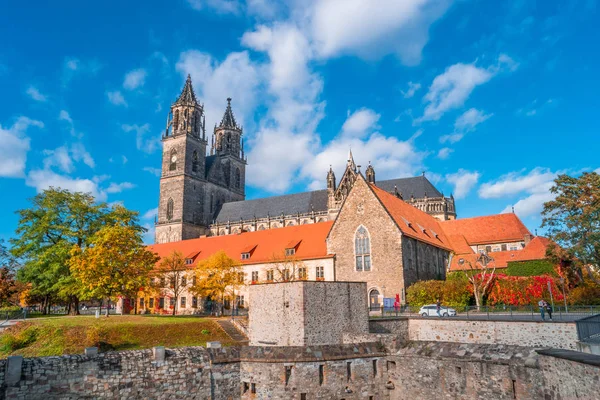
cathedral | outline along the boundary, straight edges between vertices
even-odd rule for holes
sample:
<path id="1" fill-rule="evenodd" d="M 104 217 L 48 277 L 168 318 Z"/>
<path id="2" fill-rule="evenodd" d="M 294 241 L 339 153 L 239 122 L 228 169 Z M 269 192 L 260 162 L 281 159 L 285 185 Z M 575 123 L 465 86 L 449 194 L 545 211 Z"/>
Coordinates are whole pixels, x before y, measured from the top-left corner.
<path id="1" fill-rule="evenodd" d="M 360 165 L 356 165 L 350 151 L 345 171 L 338 182 L 331 167 L 326 176 L 326 189 L 245 201 L 245 179 L 247 159 L 244 154 L 243 129 L 236 122 L 229 97 L 222 120 L 214 127 L 209 154 L 207 154 L 208 142 L 203 104 L 198 103 L 189 74 L 181 93 L 171 106 L 162 140 L 162 167 L 159 202 L 155 233 L 155 243 L 174 242 L 206 236 L 217 236 L 323 222 L 335 220 L 360 171 Z M 454 197 L 444 197 L 425 176 L 376 181 L 374 167 L 369 164 L 364 173 L 365 179 L 370 183 L 440 220 L 454 220 L 456 216 Z"/>

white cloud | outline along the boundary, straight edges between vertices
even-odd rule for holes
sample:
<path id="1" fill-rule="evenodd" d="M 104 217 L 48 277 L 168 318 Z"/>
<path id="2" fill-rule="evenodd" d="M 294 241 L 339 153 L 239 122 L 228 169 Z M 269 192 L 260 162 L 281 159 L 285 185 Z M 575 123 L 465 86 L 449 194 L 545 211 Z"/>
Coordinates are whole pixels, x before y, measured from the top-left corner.
<path id="1" fill-rule="evenodd" d="M 311 2 L 296 2 L 302 9 L 295 11 L 302 18 L 307 17 L 307 30 L 319 56 L 325 58 L 348 54 L 368 58 L 380 57 L 389 54 L 396 54 L 405 65 L 417 65 L 421 59 L 421 52 L 428 40 L 428 31 L 431 24 L 441 17 L 450 5 L 452 1 L 442 1 L 417 0 L 411 1 L 379 0 L 375 6 L 371 0 L 315 0 Z"/>
<path id="2" fill-rule="evenodd" d="M 148 172 L 158 177 L 160 177 L 161 173 L 162 172 L 160 168 L 146 167 L 144 167 L 143 170 L 144 171 Z"/>
<path id="3" fill-rule="evenodd" d="M 121 183 L 110 183 L 109 187 L 105 189 L 106 193 L 119 193 L 125 190 L 131 189 L 135 187 L 135 184 L 128 182 L 123 182 Z"/>
<path id="4" fill-rule="evenodd" d="M 30 148 L 30 139 L 26 134 L 27 129 L 31 126 L 42 128 L 45 126 L 42 122 L 34 120 L 21 116 L 17 120 L 10 128 L 6 129 L 0 125 L 0 177 L 23 177 L 26 164 L 27 154 Z"/>
<path id="5" fill-rule="evenodd" d="M 514 205 L 510 205 L 505 208 L 501 213 L 506 213 L 511 212 L 514 206 L 514 212 L 520 217 L 525 217 L 536 214 L 540 214 L 543 209 L 543 204 L 554 199 L 554 195 L 548 191 L 545 192 L 535 193 L 517 201 Z"/>
<path id="6" fill-rule="evenodd" d="M 37 189 L 38 193 L 51 187 L 66 189 L 66 190 L 79 192 L 90 193 L 99 201 L 106 201 L 106 193 L 99 188 L 98 183 L 93 180 L 80 178 L 72 178 L 68 176 L 58 174 L 49 169 L 44 169 L 42 170 L 33 170 L 28 173 L 26 180 L 26 184 Z"/>
<path id="7" fill-rule="evenodd" d="M 459 169 L 456 173 L 446 175 L 446 180 L 450 183 L 454 185 L 454 197 L 458 199 L 464 198 L 476 184 L 478 181 L 480 176 L 479 172 L 471 172 L 463 169 Z"/>
<path id="8" fill-rule="evenodd" d="M 557 102 L 555 99 L 549 99 L 545 101 L 540 102 L 536 99 L 530 103 L 527 107 L 522 108 L 517 111 L 517 114 L 522 114 L 528 117 L 536 116 L 537 115 L 546 109 L 550 107 L 556 106 Z"/>
<path id="9" fill-rule="evenodd" d="M 458 63 L 449 67 L 441 74 L 434 78 L 433 82 L 424 98 L 428 103 L 425 109 L 424 114 L 418 121 L 437 120 L 446 112 L 455 108 L 461 107 L 470 95 L 474 88 L 490 80 L 493 75 L 488 69 L 476 67 L 474 64 L 468 64 Z"/>
<path id="10" fill-rule="evenodd" d="M 454 134 L 442 135 L 440 138 L 440 143 L 445 144 L 443 143 L 448 143 L 447 142 L 452 144 L 457 142 L 461 140 L 464 136 L 464 134 L 462 133 L 452 133 Z"/>
<path id="11" fill-rule="evenodd" d="M 181 73 L 183 79 L 189 74 L 191 75 L 195 92 L 204 104 L 204 109 L 206 117 L 206 125 L 209 129 L 221 120 L 226 107 L 226 97 L 233 97 L 232 107 L 238 124 L 244 125 L 251 121 L 255 109 L 258 86 L 260 82 L 259 67 L 251 61 L 247 51 L 231 53 L 220 63 L 209 54 L 194 50 L 182 52 L 175 68 Z"/>
<path id="12" fill-rule="evenodd" d="M 135 69 L 127 73 L 124 78 L 123 87 L 128 90 L 133 90 L 138 88 L 144 85 L 147 74 L 145 69 L 139 68 L 141 69 Z"/>
<path id="13" fill-rule="evenodd" d="M 69 131 L 71 135 L 80 139 L 83 137 L 83 133 L 77 133 L 75 129 L 74 121 L 66 110 L 61 110 L 58 117 L 59 121 L 65 121 L 69 127 Z"/>
<path id="14" fill-rule="evenodd" d="M 359 138 L 363 137 L 371 131 L 378 128 L 377 123 L 380 118 L 380 114 L 377 114 L 374 110 L 363 108 L 349 115 L 342 127 L 342 135 L 349 137 L 357 137 Z"/>
<path id="15" fill-rule="evenodd" d="M 108 90 L 107 95 L 109 102 L 113 104 L 114 105 L 121 105 L 127 107 L 127 103 L 125 99 L 120 91 L 116 90 L 117 91 L 109 91 Z"/>
<path id="16" fill-rule="evenodd" d="M 412 98 L 416 92 L 416 91 L 420 90 L 422 84 L 418 83 L 408 82 L 408 90 L 404 91 L 401 91 L 402 95 L 406 98 Z"/>
<path id="17" fill-rule="evenodd" d="M 488 182 L 481 185 L 478 193 L 480 197 L 485 199 L 506 197 L 525 192 L 531 193 L 544 192 L 548 190 L 558 173 L 543 168 L 536 168 L 523 176 L 522 171 L 518 172 L 512 172 L 501 177 L 496 182 Z"/>
<path id="18" fill-rule="evenodd" d="M 508 70 L 512 72 L 517 70 L 519 66 L 519 64 L 506 54 L 500 54 L 498 58 L 498 68 L 508 69 Z"/>
<path id="19" fill-rule="evenodd" d="M 74 143 L 71 147 L 71 152 L 73 159 L 77 162 L 81 161 L 89 167 L 94 169 L 95 163 L 91 155 L 87 151 L 82 143 Z"/>
<path id="20" fill-rule="evenodd" d="M 474 108 L 471 108 L 459 116 L 455 122 L 454 126 L 456 131 L 468 132 L 474 130 L 476 126 L 490 118 L 494 114 L 486 114 L 482 111 L 478 110 Z"/>
<path id="21" fill-rule="evenodd" d="M 124 155 L 121 156 L 123 165 L 124 165 L 128 162 L 128 158 Z"/>
<path id="22" fill-rule="evenodd" d="M 63 66 L 62 80 L 62 84 L 65 88 L 76 75 L 95 75 L 102 67 L 100 63 L 96 60 L 82 60 L 75 57 L 66 57 Z"/>
<path id="23" fill-rule="evenodd" d="M 158 212 L 158 208 L 154 208 L 149 210 L 141 216 L 141 219 L 144 220 L 152 220 L 157 216 Z"/>
<path id="24" fill-rule="evenodd" d="M 242 5 L 239 0 L 186 0 L 192 8 L 196 10 L 202 10 L 206 8 L 212 9 L 218 13 L 227 14 L 237 14 L 241 11 Z"/>
<path id="25" fill-rule="evenodd" d="M 136 132 L 136 145 L 137 149 L 149 154 L 152 153 L 159 147 L 160 141 L 159 137 L 150 135 L 150 124 L 147 123 L 143 125 L 131 124 L 124 124 L 120 127 L 126 132 Z"/>
<path id="26" fill-rule="evenodd" d="M 447 159 L 454 150 L 450 148 L 446 147 L 444 147 L 438 151 L 437 157 L 441 159 Z"/>
<path id="27" fill-rule="evenodd" d="M 45 169 L 49 169 L 52 167 L 57 167 L 62 171 L 69 174 L 75 170 L 73 161 L 78 162 L 82 162 L 91 168 L 95 168 L 95 163 L 91 155 L 87 151 L 82 143 L 75 143 L 70 146 L 61 146 L 53 150 L 44 150 L 43 152 L 46 156 L 43 161 L 44 167 Z"/>
<path id="28" fill-rule="evenodd" d="M 47 96 L 43 94 L 36 88 L 34 86 L 30 86 L 27 90 L 26 93 L 34 100 L 40 102 L 46 102 L 47 100 Z"/>

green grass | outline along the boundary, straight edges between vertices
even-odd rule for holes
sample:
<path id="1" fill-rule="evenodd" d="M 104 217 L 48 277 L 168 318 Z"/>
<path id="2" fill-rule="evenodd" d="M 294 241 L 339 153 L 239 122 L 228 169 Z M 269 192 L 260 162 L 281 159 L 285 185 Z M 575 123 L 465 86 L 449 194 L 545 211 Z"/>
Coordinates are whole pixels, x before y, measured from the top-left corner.
<path id="1" fill-rule="evenodd" d="M 155 346 L 177 347 L 205 345 L 207 341 L 219 341 L 226 345 L 235 344 L 213 319 L 193 317 L 120 316 L 102 317 L 97 319 L 93 316 L 81 316 L 73 317 L 63 316 L 21 322 L 0 334 L 0 358 L 12 355 L 21 355 L 28 357 L 49 356 L 67 354 L 82 354 L 85 347 L 96 346 L 102 351 L 143 349 Z"/>

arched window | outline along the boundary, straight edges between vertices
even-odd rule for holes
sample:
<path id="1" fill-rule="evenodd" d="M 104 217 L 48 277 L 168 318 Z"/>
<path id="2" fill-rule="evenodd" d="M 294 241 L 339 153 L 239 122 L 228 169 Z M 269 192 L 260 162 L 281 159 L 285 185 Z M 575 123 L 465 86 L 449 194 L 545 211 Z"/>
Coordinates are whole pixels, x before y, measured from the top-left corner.
<path id="1" fill-rule="evenodd" d="M 173 218 L 174 203 L 172 198 L 171 197 L 168 201 L 167 206 L 167 213 L 166 211 L 167 220 L 171 221 Z"/>
<path id="2" fill-rule="evenodd" d="M 212 192 L 210 195 L 210 212 L 213 213 L 214 209 L 214 195 Z"/>
<path id="3" fill-rule="evenodd" d="M 179 110 L 175 110 L 174 115 L 173 124 L 173 128 L 174 130 L 179 129 Z"/>
<path id="4" fill-rule="evenodd" d="M 188 121 L 188 109 L 185 109 L 184 111 L 183 128 L 183 129 L 187 129 Z"/>
<path id="5" fill-rule="evenodd" d="M 370 271 L 371 267 L 371 251 L 369 234 L 366 228 L 361 225 L 357 230 L 355 234 L 355 246 L 356 268 L 357 271 Z"/>
<path id="6" fill-rule="evenodd" d="M 174 148 L 171 152 L 171 154 L 169 168 L 170 171 L 175 171 L 177 168 L 177 152 Z"/>
<path id="7" fill-rule="evenodd" d="M 193 152 L 192 161 L 192 172 L 198 172 L 198 155 L 197 151 L 195 151 Z"/>
<path id="8" fill-rule="evenodd" d="M 238 168 L 236 169 L 235 180 L 235 184 L 236 188 L 240 188 L 241 182 L 241 176 L 240 169 Z"/>

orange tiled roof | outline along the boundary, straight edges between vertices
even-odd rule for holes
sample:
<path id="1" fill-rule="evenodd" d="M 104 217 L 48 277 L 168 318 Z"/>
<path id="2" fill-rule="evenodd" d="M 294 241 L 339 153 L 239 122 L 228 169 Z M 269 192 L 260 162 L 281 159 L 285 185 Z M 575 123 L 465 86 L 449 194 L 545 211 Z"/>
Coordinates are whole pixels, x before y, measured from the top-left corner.
<path id="1" fill-rule="evenodd" d="M 403 234 L 429 244 L 449 250 L 452 250 L 452 245 L 445 233 L 441 228 L 438 220 L 433 217 L 380 188 L 371 184 L 370 187 L 394 220 Z"/>
<path id="2" fill-rule="evenodd" d="M 445 221 L 440 221 L 440 224 L 445 233 L 450 236 L 458 235 L 462 235 L 469 245 L 485 244 L 489 244 L 524 240 L 525 235 L 531 235 L 530 232 L 516 215 L 512 213 L 494 215 Z"/>
<path id="3" fill-rule="evenodd" d="M 221 236 L 200 238 L 168 243 L 151 245 L 147 248 L 162 257 L 169 255 L 175 250 L 181 252 L 184 256 L 196 254 L 190 267 L 195 266 L 198 262 L 207 258 L 221 250 L 234 260 L 238 260 L 245 265 L 272 262 L 274 258 L 283 254 L 289 243 L 293 242 L 298 243 L 296 248 L 295 257 L 300 260 L 327 258 L 334 257 L 327 253 L 326 238 L 333 222 L 319 222 L 321 223 L 310 224 L 274 229 Z M 249 259 L 241 260 L 241 254 L 249 251 L 254 248 Z"/>
<path id="4" fill-rule="evenodd" d="M 489 265 L 490 267 L 503 268 L 508 267 L 508 262 L 519 261 L 540 260 L 546 258 L 546 248 L 552 242 L 547 238 L 538 236 L 534 238 L 521 250 L 512 250 L 493 252 L 487 253 L 493 260 Z M 472 250 L 470 252 L 456 253 L 452 259 L 450 267 L 450 271 L 461 270 L 467 270 L 471 269 L 467 262 L 471 262 L 474 268 L 477 268 L 476 264 L 477 256 Z M 462 265 L 458 262 L 461 258 L 465 261 Z"/>

